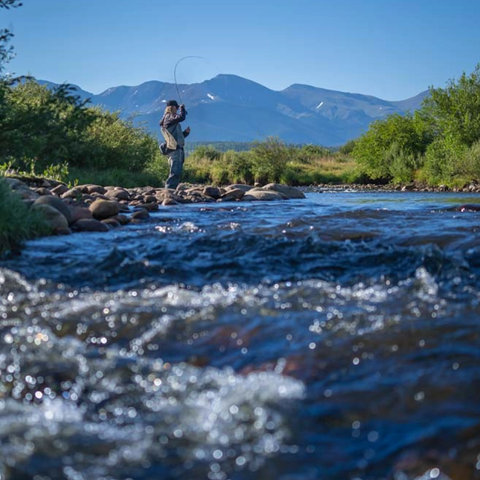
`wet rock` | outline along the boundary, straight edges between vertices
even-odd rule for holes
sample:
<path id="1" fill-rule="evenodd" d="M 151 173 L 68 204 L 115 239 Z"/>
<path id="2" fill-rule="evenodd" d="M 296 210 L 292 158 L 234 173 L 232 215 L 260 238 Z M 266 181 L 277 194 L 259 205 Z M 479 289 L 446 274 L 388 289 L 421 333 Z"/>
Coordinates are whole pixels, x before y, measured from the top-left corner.
<path id="1" fill-rule="evenodd" d="M 62 213 L 54 207 L 50 205 L 46 204 L 34 204 L 32 207 L 33 209 L 41 214 L 50 227 L 54 234 L 66 234 L 70 233 L 68 221 Z M 40 197 L 43 198 L 49 198 L 47 197 Z"/>
<path id="2" fill-rule="evenodd" d="M 297 188 L 285 185 L 273 183 L 271 183 L 264 186 L 262 190 L 274 191 L 278 193 L 285 199 L 304 199 L 305 195 Z"/>
<path id="3" fill-rule="evenodd" d="M 268 191 L 261 189 L 252 189 L 246 193 L 242 199 L 242 201 L 267 201 L 284 200 L 284 197 L 280 193 L 273 191 Z"/>
<path id="4" fill-rule="evenodd" d="M 107 225 L 108 228 L 109 226 L 109 229 L 117 228 L 121 226 L 121 225 L 114 217 L 110 217 L 101 221 L 102 224 Z"/>
<path id="5" fill-rule="evenodd" d="M 94 218 L 98 220 L 102 220 L 116 215 L 120 212 L 120 208 L 117 202 L 99 199 L 96 199 L 89 207 L 90 211 L 91 211 Z"/>
<path id="6" fill-rule="evenodd" d="M 222 194 L 222 193 L 219 188 L 211 186 L 208 186 L 203 188 L 202 193 L 204 195 L 212 198 L 216 200 L 220 198 Z"/>
<path id="7" fill-rule="evenodd" d="M 114 219 L 120 223 L 120 225 L 126 225 L 130 223 L 130 219 L 127 216 L 123 215 L 117 215 L 113 217 L 110 218 Z"/>
<path id="8" fill-rule="evenodd" d="M 239 189 L 233 189 L 229 190 L 225 189 L 227 190 L 225 194 L 223 194 L 219 200 L 226 201 L 233 201 L 240 200 L 244 197 L 245 193 L 245 190 Z"/>
<path id="9" fill-rule="evenodd" d="M 51 195 L 49 196 L 42 196 L 35 200 L 34 205 L 48 205 L 54 208 L 58 211 L 64 216 L 68 223 L 68 224 L 72 224 L 73 218 L 72 213 L 70 207 L 66 203 L 56 196 Z"/>
<path id="10" fill-rule="evenodd" d="M 82 219 L 89 219 L 93 218 L 92 213 L 88 208 L 84 207 L 70 207 L 72 218 L 71 224 L 72 222 L 72 224 Z"/>
<path id="11" fill-rule="evenodd" d="M 147 209 L 143 208 L 140 208 L 133 213 L 132 216 L 133 219 L 142 220 L 147 219 L 151 216 L 150 215 Z"/>
<path id="12" fill-rule="evenodd" d="M 163 200 L 162 205 L 165 206 L 178 205 L 179 202 L 178 202 L 173 198 L 169 196 L 168 196 Z"/>
<path id="13" fill-rule="evenodd" d="M 90 219 L 84 218 L 86 219 L 81 219 L 72 224 L 72 230 L 79 232 L 105 232 L 109 231 L 109 227 L 105 224 L 98 220 L 91 218 Z"/>
<path id="14" fill-rule="evenodd" d="M 157 211 L 159 207 L 157 202 L 153 202 L 149 203 L 145 203 L 141 205 L 141 207 L 149 211 Z"/>

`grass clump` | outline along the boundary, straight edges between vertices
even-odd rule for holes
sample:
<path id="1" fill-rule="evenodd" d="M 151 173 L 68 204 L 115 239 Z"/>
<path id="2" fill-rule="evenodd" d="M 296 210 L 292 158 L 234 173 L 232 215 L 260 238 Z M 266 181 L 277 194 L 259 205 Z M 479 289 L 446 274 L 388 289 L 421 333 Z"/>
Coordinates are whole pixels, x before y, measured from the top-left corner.
<path id="1" fill-rule="evenodd" d="M 18 248 L 25 241 L 39 236 L 51 234 L 50 228 L 43 219 L 40 213 L 29 208 L 22 200 L 18 194 L 12 191 L 6 180 L 0 176 L 0 255 Z"/>

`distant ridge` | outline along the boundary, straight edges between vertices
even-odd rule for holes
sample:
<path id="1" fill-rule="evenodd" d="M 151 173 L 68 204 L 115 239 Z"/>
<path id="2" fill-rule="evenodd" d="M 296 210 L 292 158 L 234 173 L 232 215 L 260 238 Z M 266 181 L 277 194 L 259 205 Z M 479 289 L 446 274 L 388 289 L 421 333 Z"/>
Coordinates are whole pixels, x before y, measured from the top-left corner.
<path id="1" fill-rule="evenodd" d="M 400 101 L 388 101 L 367 95 L 348 93 L 299 84 L 295 84 L 281 91 L 275 91 L 250 80 L 234 75 L 221 74 L 209 80 L 191 85 L 177 85 L 189 113 L 187 122 L 192 128 L 191 141 L 201 142 L 206 140 L 248 142 L 264 139 L 268 136 L 277 136 L 285 141 L 298 144 L 309 143 L 331 146 L 338 146 L 366 131 L 371 122 L 394 113 L 404 114 L 419 108 L 429 91 L 422 92 L 414 97 Z M 82 99 L 90 98 L 92 105 L 100 105 L 111 111 L 120 111 L 123 118 L 133 117 L 136 124 L 143 125 L 155 134 L 159 135 L 158 123 L 162 115 L 166 100 L 178 97 L 175 85 L 159 81 L 149 81 L 137 86 L 123 86 L 111 87 L 97 96 L 78 88 L 78 94 Z M 42 81 L 49 86 L 54 86 L 51 82 Z"/>

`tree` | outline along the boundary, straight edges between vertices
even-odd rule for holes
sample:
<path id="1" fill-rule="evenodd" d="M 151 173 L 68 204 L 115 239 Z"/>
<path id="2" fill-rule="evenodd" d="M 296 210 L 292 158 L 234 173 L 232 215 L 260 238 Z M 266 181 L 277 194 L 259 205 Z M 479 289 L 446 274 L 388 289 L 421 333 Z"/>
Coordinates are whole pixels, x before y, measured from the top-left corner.
<path id="1" fill-rule="evenodd" d="M 441 135 L 451 143 L 463 145 L 469 147 L 480 140 L 480 65 L 479 63 L 469 76 L 464 72 L 458 81 L 450 80 L 446 88 L 430 88 L 430 96 L 425 100 L 424 113 L 429 120 L 436 135 Z"/>
<path id="2" fill-rule="evenodd" d="M 12 58 L 13 52 L 13 48 L 9 46 L 9 42 L 13 35 L 8 29 L 0 29 L 0 75 L 2 74 L 6 63 Z M 0 0 L 0 9 L 3 8 L 7 9 L 20 7 L 23 4 L 18 0 Z"/>

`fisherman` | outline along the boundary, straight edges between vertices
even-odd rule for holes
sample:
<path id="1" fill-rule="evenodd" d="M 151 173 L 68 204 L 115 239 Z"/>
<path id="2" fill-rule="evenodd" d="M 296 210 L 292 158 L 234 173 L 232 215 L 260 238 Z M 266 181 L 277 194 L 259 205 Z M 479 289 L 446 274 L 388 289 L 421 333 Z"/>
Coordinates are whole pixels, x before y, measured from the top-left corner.
<path id="1" fill-rule="evenodd" d="M 183 104 L 179 105 L 176 100 L 169 100 L 166 104 L 165 112 L 160 122 L 161 130 L 166 142 L 168 159 L 170 170 L 169 175 L 166 181 L 165 187 L 171 189 L 176 189 L 180 181 L 182 171 L 185 158 L 184 150 L 185 138 L 190 134 L 190 127 L 187 127 L 183 132 L 180 123 L 185 120 L 187 113 Z"/>

